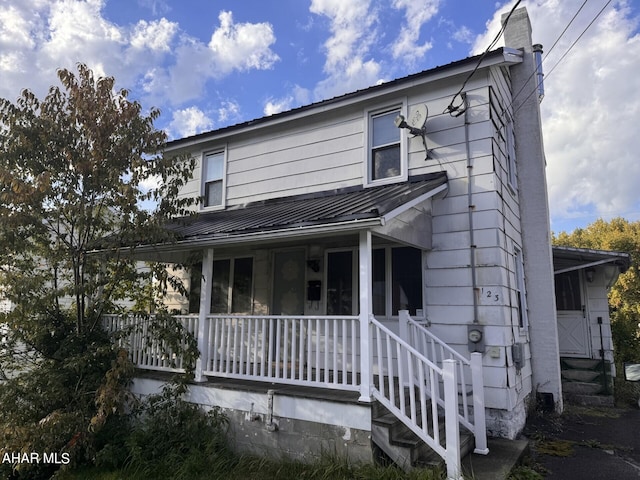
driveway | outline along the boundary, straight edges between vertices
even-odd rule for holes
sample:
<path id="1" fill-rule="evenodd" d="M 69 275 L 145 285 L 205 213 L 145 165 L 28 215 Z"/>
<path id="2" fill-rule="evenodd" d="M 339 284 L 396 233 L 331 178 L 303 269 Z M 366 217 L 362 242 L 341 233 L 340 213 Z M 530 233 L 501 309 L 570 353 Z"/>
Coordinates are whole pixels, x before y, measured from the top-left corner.
<path id="1" fill-rule="evenodd" d="M 531 417 L 523 433 L 531 442 L 533 467 L 542 473 L 547 480 L 600 480 L 619 479 L 623 480 L 640 478 L 640 410 L 602 407 L 582 407 L 568 406 L 563 415 L 541 413 Z"/>

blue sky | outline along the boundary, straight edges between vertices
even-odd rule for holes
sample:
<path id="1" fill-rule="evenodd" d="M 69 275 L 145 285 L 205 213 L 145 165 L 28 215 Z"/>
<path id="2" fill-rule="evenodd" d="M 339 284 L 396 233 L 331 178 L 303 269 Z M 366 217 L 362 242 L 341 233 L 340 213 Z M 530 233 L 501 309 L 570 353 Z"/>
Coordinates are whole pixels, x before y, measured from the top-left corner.
<path id="1" fill-rule="evenodd" d="M 483 51 L 498 31 L 500 14 L 510 9 L 514 2 L 447 0 L 0 0 L 0 96 L 14 101 L 24 87 L 43 97 L 50 85 L 58 82 L 54 73 L 58 67 L 73 68 L 78 61 L 86 63 L 99 74 L 115 76 L 118 87 L 129 89 L 131 98 L 162 110 L 157 126 L 178 138 L 282 111 L 458 60 Z M 556 232 L 585 226 L 599 217 L 640 219 L 640 137 L 637 126 L 640 120 L 640 2 L 629 0 L 523 0 L 531 18 L 535 41 L 545 46 L 546 95 L 542 107 L 552 228 Z"/>

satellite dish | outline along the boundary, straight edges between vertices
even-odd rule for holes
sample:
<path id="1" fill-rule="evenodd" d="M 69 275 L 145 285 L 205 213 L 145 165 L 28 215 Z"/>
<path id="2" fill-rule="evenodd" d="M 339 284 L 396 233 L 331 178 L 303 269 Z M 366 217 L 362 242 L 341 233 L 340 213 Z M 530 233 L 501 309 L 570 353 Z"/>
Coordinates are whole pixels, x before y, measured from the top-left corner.
<path id="1" fill-rule="evenodd" d="M 428 109 L 425 104 L 421 104 L 410 108 L 407 120 L 407 124 L 414 129 L 422 130 L 427 120 L 428 114 Z"/>

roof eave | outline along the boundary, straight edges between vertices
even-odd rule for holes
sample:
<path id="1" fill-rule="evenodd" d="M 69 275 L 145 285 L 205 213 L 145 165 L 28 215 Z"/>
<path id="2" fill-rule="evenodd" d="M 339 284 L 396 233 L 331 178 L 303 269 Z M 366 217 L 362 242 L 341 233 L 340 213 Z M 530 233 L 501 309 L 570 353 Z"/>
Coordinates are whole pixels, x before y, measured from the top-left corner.
<path id="1" fill-rule="evenodd" d="M 269 116 L 262 117 L 238 124 L 174 140 L 167 143 L 166 152 L 177 150 L 187 149 L 205 142 L 216 141 L 234 135 L 248 133 L 267 126 L 272 126 L 294 121 L 298 121 L 309 116 L 317 114 L 327 110 L 367 101 L 382 95 L 389 95 L 423 83 L 436 81 L 449 76 L 461 74 L 472 70 L 480 56 L 474 56 L 447 65 L 441 66 L 360 90 Z M 504 47 L 491 52 L 481 60 L 480 69 L 498 65 L 512 65 L 523 62 L 523 51 L 507 47 Z"/>

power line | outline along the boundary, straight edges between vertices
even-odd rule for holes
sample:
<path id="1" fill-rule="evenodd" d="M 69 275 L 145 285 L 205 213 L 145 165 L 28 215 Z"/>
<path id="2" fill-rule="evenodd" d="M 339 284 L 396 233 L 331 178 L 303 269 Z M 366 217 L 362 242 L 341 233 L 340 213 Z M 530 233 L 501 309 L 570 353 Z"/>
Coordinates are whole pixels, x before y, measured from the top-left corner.
<path id="1" fill-rule="evenodd" d="M 601 15 L 607 7 L 608 7 L 612 0 L 608 0 L 606 3 L 596 15 L 582 32 L 570 46 L 551 69 L 545 75 L 546 79 L 550 76 L 555 69 L 564 59 L 577 43 Z M 518 108 L 514 111 L 514 115 L 535 92 L 537 91 L 538 85 L 536 85 L 536 88 L 526 97 Z"/>
<path id="2" fill-rule="evenodd" d="M 588 0 L 584 0 L 584 1 L 580 7 L 558 37 L 551 47 L 547 52 L 541 62 L 541 66 L 542 65 L 567 31 L 582 10 L 586 4 Z M 509 105 L 504 111 L 508 111 L 511 107 L 515 101 L 522 92 L 530 79 L 538 73 L 535 69 L 522 85 L 518 91 L 513 97 Z M 538 90 L 539 84 L 536 84 L 535 92 Z M 527 100 L 531 95 L 530 93 L 527 97 Z"/>
<path id="3" fill-rule="evenodd" d="M 512 8 L 502 25 L 498 33 L 480 57 L 471 73 L 467 76 L 459 90 L 452 98 L 451 102 L 445 109 L 443 113 L 447 113 L 451 114 L 459 110 L 464 105 L 464 101 L 456 106 L 453 105 L 456 99 L 463 91 L 467 83 L 479 68 L 481 63 L 484 58 L 495 45 L 502 35 L 512 14 L 522 1 L 518 0 Z"/>

